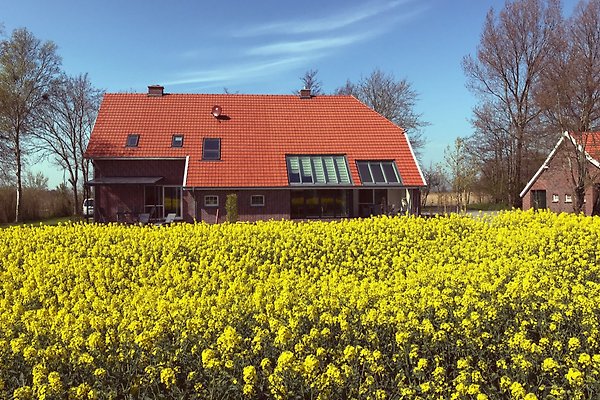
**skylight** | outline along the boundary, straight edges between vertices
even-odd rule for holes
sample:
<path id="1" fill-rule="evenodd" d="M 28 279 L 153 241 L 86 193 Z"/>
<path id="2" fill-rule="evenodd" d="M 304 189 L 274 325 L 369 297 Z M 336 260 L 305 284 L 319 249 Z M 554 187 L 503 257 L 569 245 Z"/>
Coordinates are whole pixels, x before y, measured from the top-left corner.
<path id="1" fill-rule="evenodd" d="M 363 184 L 401 184 L 401 180 L 395 163 L 394 161 L 357 161 L 357 165 L 360 177 Z"/>
<path id="2" fill-rule="evenodd" d="M 220 138 L 204 138 L 203 143 L 203 153 L 202 160 L 220 160 Z"/>
<path id="3" fill-rule="evenodd" d="M 338 185 L 351 184 L 350 176 L 345 156 L 317 155 L 312 155 L 308 156 L 286 156 L 286 159 L 289 183 L 293 185 Z"/>
<path id="4" fill-rule="evenodd" d="M 183 147 L 183 139 L 184 139 L 183 135 L 174 135 L 173 134 L 172 139 L 171 147 Z"/>
<path id="5" fill-rule="evenodd" d="M 139 139 L 140 135 L 138 134 L 130 134 L 127 136 L 126 147 L 137 147 L 139 142 Z"/>

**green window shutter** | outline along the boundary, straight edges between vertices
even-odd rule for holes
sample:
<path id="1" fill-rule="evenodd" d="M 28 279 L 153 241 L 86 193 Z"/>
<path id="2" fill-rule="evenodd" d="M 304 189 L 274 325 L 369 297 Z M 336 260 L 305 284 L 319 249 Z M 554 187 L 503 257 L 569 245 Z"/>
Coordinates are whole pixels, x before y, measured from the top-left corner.
<path id="1" fill-rule="evenodd" d="M 301 172 L 302 178 L 302 183 L 314 183 L 314 182 L 311 163 L 310 157 L 300 157 L 299 161 L 300 161 Z"/>
<path id="2" fill-rule="evenodd" d="M 298 157 L 289 157 L 288 159 L 290 167 L 290 172 L 295 173 L 300 173 L 299 161 Z"/>
<path id="3" fill-rule="evenodd" d="M 322 157 L 325 165 L 325 169 L 327 176 L 327 181 L 331 183 L 339 183 L 339 179 L 336 170 L 335 162 L 333 157 L 329 156 L 325 157 Z"/>
<path id="4" fill-rule="evenodd" d="M 323 158 L 321 157 L 311 157 L 311 160 L 313 164 L 315 174 L 314 179 L 315 183 L 324 184 L 329 182 L 326 178 L 323 162 Z"/>
<path id="5" fill-rule="evenodd" d="M 345 157 L 343 156 L 338 156 L 340 157 L 335 157 L 335 162 L 340 179 L 339 183 L 346 184 L 350 184 L 350 177 L 346 162 L 345 161 Z"/>

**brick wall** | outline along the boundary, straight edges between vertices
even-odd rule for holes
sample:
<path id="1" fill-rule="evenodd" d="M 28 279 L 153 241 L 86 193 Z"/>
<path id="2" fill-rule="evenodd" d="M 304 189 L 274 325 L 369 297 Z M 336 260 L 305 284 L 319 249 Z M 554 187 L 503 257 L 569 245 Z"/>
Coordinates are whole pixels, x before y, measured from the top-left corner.
<path id="1" fill-rule="evenodd" d="M 195 220 L 210 223 L 216 223 L 217 209 L 219 214 L 218 223 L 226 221 L 226 212 L 225 208 L 226 198 L 228 194 L 233 193 L 237 194 L 238 204 L 238 221 L 252 221 L 275 219 L 273 220 L 290 219 L 290 199 L 289 190 L 261 190 L 263 189 L 230 191 L 224 190 L 206 190 L 202 190 L 184 191 L 184 220 L 191 222 Z M 207 195 L 218 196 L 219 207 L 204 207 L 204 200 Z M 265 206 L 251 206 L 250 200 L 252 195 L 263 195 L 265 199 Z"/>
<path id="2" fill-rule="evenodd" d="M 526 210 L 533 207 L 533 200 L 532 191 L 537 190 L 546 190 L 546 204 L 547 208 L 554 212 L 561 213 L 559 212 L 573 213 L 573 204 L 576 200 L 573 191 L 573 185 L 571 177 L 571 172 L 568 159 L 570 155 L 566 149 L 561 148 L 549 163 L 547 168 L 540 176 L 523 198 L 523 209 Z M 584 209 L 585 215 L 591 215 L 595 198 L 594 186 L 590 185 L 586 190 Z M 571 202 L 566 201 L 566 195 L 571 195 Z M 558 201 L 553 201 L 553 195 L 558 195 Z M 591 169 L 595 171 L 595 167 L 590 165 Z"/>
<path id="3" fill-rule="evenodd" d="M 185 166 L 185 160 L 94 160 L 94 178 L 109 177 L 163 177 L 158 185 L 182 185 Z M 95 187 L 95 221 L 109 222 L 133 220 L 134 215 L 144 212 L 144 185 L 100 185 Z"/>

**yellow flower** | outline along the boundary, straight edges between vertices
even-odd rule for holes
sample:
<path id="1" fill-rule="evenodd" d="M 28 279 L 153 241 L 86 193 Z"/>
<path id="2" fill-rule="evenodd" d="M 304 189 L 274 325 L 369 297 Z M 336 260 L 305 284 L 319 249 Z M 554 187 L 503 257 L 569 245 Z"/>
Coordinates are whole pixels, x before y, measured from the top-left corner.
<path id="1" fill-rule="evenodd" d="M 582 386 L 584 381 L 583 376 L 583 374 L 578 370 L 574 368 L 569 368 L 569 370 L 567 374 L 566 373 L 566 377 L 570 385 L 578 387 L 578 386 Z"/>
<path id="2" fill-rule="evenodd" d="M 168 388 L 169 388 L 174 385 L 176 381 L 176 377 L 175 372 L 172 368 L 163 368 L 160 373 L 160 381 Z"/>

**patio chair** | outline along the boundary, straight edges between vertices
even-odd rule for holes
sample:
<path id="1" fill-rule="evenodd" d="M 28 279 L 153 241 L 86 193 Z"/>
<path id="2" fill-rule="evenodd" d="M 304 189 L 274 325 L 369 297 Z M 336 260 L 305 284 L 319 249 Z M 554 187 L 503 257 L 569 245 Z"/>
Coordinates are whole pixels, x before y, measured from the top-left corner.
<path id="1" fill-rule="evenodd" d="M 148 213 L 142 213 L 138 215 L 138 222 L 141 224 L 148 224 L 150 219 L 150 214 Z"/>
<path id="2" fill-rule="evenodd" d="M 176 215 L 175 213 L 170 213 L 166 216 L 165 220 L 154 224 L 158 226 L 164 225 L 168 225 L 174 222 Z"/>

